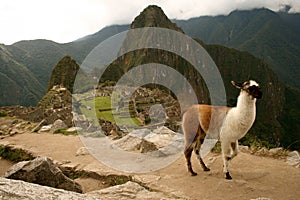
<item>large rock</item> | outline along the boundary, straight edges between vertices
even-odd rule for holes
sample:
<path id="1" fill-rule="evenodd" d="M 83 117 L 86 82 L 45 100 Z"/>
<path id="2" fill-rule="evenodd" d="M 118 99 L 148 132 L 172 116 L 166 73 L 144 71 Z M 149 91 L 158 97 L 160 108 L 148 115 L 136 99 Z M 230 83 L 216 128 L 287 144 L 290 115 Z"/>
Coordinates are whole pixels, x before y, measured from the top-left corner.
<path id="1" fill-rule="evenodd" d="M 63 189 L 76 192 L 82 193 L 82 189 L 80 185 L 64 175 L 60 169 L 54 165 L 54 164 L 49 158 L 43 157 L 39 157 L 30 161 L 26 161 L 20 162 L 11 167 L 5 174 L 4 176 L 7 178 L 21 180 L 32 183 Z"/>
<path id="2" fill-rule="evenodd" d="M 170 141 L 171 143 L 177 135 L 178 133 L 175 132 L 171 130 L 166 127 L 163 126 L 157 129 L 153 130 L 153 132 L 147 135 L 144 139 L 155 144 L 159 148 L 165 147 L 165 146 L 169 145 Z"/>
<path id="3" fill-rule="evenodd" d="M 58 200 L 64 200 L 68 199 L 79 200 L 95 200 L 100 199 L 100 197 L 89 195 L 81 194 L 61 189 L 58 189 L 46 186 L 43 186 L 26 182 L 19 180 L 13 180 L 0 177 L 0 199 L 3 200 L 9 200 L 13 199 L 22 200 L 43 200 L 47 199 Z"/>
<path id="4" fill-rule="evenodd" d="M 52 124 L 48 125 L 46 125 L 41 127 L 39 131 L 40 132 L 49 132 L 51 130 L 52 126 Z"/>
<path id="5" fill-rule="evenodd" d="M 144 137 L 151 133 L 151 131 L 147 129 L 137 129 L 139 130 L 134 130 L 122 138 L 114 142 L 114 145 L 126 151 L 137 152 L 144 153 L 157 150 L 156 146 L 152 143 L 148 142 L 149 141 L 144 140 Z"/>
<path id="6" fill-rule="evenodd" d="M 166 200 L 173 199 L 181 199 L 179 198 L 172 198 L 165 194 L 159 192 L 155 192 L 147 190 L 143 187 L 136 183 L 132 182 L 128 182 L 124 184 L 100 190 L 85 194 L 81 194 L 73 192 L 60 189 L 53 188 L 25 182 L 18 180 L 12 180 L 0 177 L 0 200 L 8 200 L 12 199 L 25 200 L 33 199 L 38 200 L 50 199 L 61 200 L 71 199 L 76 200 L 89 200 L 108 199 L 112 200 L 143 199 L 162 199 Z"/>
<path id="7" fill-rule="evenodd" d="M 114 142 L 114 146 L 115 145 L 122 149 L 126 151 L 137 152 L 144 153 L 158 150 L 154 144 L 150 142 L 145 140 L 144 137 L 151 133 L 151 131 L 147 129 L 141 129 L 139 130 L 135 130 L 130 133 L 124 137 Z"/>
<path id="8" fill-rule="evenodd" d="M 287 157 L 287 162 L 288 164 L 297 168 L 300 168 L 300 155 L 298 151 L 293 151 L 289 153 Z"/>
<path id="9" fill-rule="evenodd" d="M 86 147 L 80 147 L 76 152 L 75 156 L 80 156 L 89 155 L 90 153 L 89 154 L 89 149 Z"/>
<path id="10" fill-rule="evenodd" d="M 144 199 L 153 200 L 158 200 L 165 199 L 163 200 L 174 199 L 180 199 L 179 197 L 175 198 L 169 197 L 166 195 L 162 193 L 158 192 L 152 192 L 146 189 L 138 184 L 134 182 L 128 181 L 128 182 L 124 184 L 111 187 L 97 191 L 92 192 L 89 194 L 98 195 L 103 199 L 128 200 L 126 199 L 141 199 L 146 200 Z"/>
<path id="11" fill-rule="evenodd" d="M 174 132 L 166 127 L 161 127 L 152 131 L 148 129 L 138 129 L 131 132 L 124 137 L 116 141 L 115 141 L 113 145 L 126 151 L 130 151 L 134 152 L 138 151 L 142 153 L 147 153 L 156 151 L 161 153 L 157 155 L 172 155 L 180 152 L 183 148 L 184 143 L 182 134 Z"/>
<path id="12" fill-rule="evenodd" d="M 61 129 L 65 129 L 69 127 L 64 123 L 65 122 L 59 119 L 55 121 L 51 128 L 50 133 L 54 133 L 55 131 Z"/>

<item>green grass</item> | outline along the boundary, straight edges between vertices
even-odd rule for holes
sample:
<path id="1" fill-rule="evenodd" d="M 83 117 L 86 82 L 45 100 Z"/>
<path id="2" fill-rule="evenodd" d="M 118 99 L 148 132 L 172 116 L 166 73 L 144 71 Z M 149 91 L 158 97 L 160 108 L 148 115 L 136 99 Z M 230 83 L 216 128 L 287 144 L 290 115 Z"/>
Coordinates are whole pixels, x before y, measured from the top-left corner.
<path id="1" fill-rule="evenodd" d="M 76 131 L 67 131 L 67 129 L 63 128 L 61 129 L 59 129 L 55 130 L 54 134 L 58 134 L 69 135 L 76 135 L 79 133 Z"/>
<path id="2" fill-rule="evenodd" d="M 135 118 L 122 118 L 116 115 L 113 115 L 112 110 L 107 110 L 105 109 L 110 109 L 112 108 L 111 103 L 111 98 L 109 97 L 96 97 L 94 100 L 94 98 L 87 100 L 83 100 L 82 102 L 83 106 L 81 108 L 82 113 L 88 118 L 93 120 L 94 125 L 98 125 L 98 121 L 94 118 L 95 114 L 98 119 L 102 119 L 114 122 L 118 121 L 119 126 L 120 125 L 127 125 L 132 124 L 131 119 L 135 124 L 136 125 L 141 125 L 141 123 Z M 95 107 L 95 110 L 91 109 L 91 110 L 88 109 L 84 106 L 88 106 L 92 108 Z M 106 110 L 100 112 L 99 109 Z"/>

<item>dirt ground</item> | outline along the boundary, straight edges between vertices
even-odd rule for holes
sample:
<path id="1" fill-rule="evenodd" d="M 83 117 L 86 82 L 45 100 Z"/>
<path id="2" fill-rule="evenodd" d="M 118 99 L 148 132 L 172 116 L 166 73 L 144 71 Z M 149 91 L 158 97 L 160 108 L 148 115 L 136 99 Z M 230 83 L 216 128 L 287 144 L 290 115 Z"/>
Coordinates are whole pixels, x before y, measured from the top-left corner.
<path id="1" fill-rule="evenodd" d="M 194 155 L 192 160 L 194 169 L 199 175 L 192 178 L 187 172 L 184 157 L 182 156 L 176 161 L 170 165 L 158 171 L 145 174 L 135 175 L 139 180 L 152 189 L 174 194 L 189 199 L 250 199 L 263 198 L 293 200 L 300 199 L 300 168 L 293 167 L 286 164 L 285 160 L 280 160 L 252 155 L 247 153 L 241 153 L 231 162 L 230 169 L 233 180 L 225 180 L 222 171 L 222 160 L 220 155 L 210 153 L 204 160 L 212 171 L 204 173 Z M 76 156 L 76 152 L 83 144 L 78 136 L 66 136 L 58 134 L 54 134 L 44 133 L 40 134 L 34 133 L 23 133 L 0 140 L 0 144 L 12 144 L 17 145 L 34 153 L 41 156 L 46 156 L 63 163 L 67 163 L 82 169 L 97 171 L 100 173 L 118 173 L 102 164 L 90 155 Z M 103 187 L 100 182 L 90 179 L 80 179 L 79 181 L 83 186 L 85 192 L 97 189 Z M 0 160 L 0 176 L 12 164 L 8 162 Z"/>
<path id="2" fill-rule="evenodd" d="M 5 173 L 13 164 L 12 162 L 5 160 L 1 158 L 0 159 L 0 176 L 3 176 Z"/>

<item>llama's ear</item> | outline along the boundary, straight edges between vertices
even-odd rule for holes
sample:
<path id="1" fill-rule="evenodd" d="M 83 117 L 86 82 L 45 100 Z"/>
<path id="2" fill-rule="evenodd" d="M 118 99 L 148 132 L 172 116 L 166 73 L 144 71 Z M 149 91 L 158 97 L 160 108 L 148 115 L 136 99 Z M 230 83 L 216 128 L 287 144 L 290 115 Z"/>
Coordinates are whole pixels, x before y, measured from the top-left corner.
<path id="1" fill-rule="evenodd" d="M 243 84 L 241 83 L 236 83 L 235 81 L 231 81 L 232 85 L 239 89 L 242 89 L 243 88 Z"/>

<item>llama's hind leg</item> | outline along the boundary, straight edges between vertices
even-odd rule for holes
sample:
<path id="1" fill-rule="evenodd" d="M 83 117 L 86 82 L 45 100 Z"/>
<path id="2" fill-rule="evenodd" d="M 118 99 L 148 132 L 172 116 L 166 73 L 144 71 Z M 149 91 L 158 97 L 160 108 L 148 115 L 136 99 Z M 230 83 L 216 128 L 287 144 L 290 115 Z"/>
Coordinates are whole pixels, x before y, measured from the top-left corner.
<path id="1" fill-rule="evenodd" d="M 205 164 L 202 158 L 201 157 L 200 153 L 201 145 L 203 144 L 204 140 L 204 138 L 199 138 L 201 137 L 197 138 L 196 143 L 194 149 L 195 154 L 196 154 L 201 166 L 202 166 L 203 170 L 206 171 L 210 171 L 210 170 Z"/>
<path id="2" fill-rule="evenodd" d="M 191 176 L 196 176 L 197 174 L 197 173 L 193 171 L 191 161 L 191 157 L 193 149 L 193 145 L 191 143 L 191 145 L 185 148 L 184 153 L 186 159 L 188 171 L 189 172 Z"/>
<path id="3" fill-rule="evenodd" d="M 236 141 L 231 143 L 231 147 L 232 151 L 231 159 L 233 159 L 236 155 L 237 157 L 238 151 L 238 140 L 236 140 Z"/>

